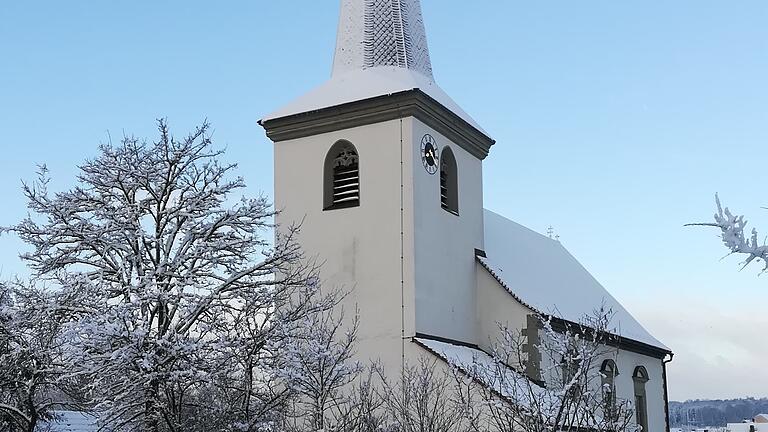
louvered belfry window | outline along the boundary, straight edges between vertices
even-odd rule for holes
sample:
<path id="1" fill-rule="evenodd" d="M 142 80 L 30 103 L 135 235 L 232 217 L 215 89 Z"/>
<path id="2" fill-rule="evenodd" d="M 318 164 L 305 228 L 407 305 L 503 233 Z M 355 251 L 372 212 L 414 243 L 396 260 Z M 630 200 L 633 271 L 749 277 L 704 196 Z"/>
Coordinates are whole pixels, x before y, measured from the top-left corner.
<path id="1" fill-rule="evenodd" d="M 445 210 L 449 210 L 448 187 L 448 168 L 445 161 L 441 161 L 440 182 L 440 189 L 441 207 Z"/>
<path id="2" fill-rule="evenodd" d="M 327 157 L 325 171 L 326 176 L 325 185 L 325 209 L 331 209 L 352 207 L 359 206 L 360 202 L 360 180 L 359 157 L 356 150 L 352 144 L 341 140 L 340 142 L 333 146 Z"/>
<path id="3" fill-rule="evenodd" d="M 445 147 L 441 153 L 440 162 L 440 198 L 441 208 L 452 214 L 458 215 L 458 176 L 456 160 L 453 153 L 449 147 Z"/>

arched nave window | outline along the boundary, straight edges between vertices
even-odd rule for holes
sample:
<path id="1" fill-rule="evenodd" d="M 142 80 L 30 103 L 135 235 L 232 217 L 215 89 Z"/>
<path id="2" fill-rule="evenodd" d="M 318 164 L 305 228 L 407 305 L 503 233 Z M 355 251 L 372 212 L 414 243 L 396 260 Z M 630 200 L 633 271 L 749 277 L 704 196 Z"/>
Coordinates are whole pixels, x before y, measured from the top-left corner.
<path id="1" fill-rule="evenodd" d="M 335 143 L 326 155 L 324 167 L 324 209 L 327 210 L 360 206 L 360 180 L 359 157 L 356 148 L 348 141 L 342 140 Z"/>
<path id="2" fill-rule="evenodd" d="M 445 210 L 454 214 L 458 215 L 458 177 L 456 160 L 450 147 L 446 146 L 442 151 L 440 159 L 441 160 L 440 179 L 440 193 L 441 207 Z"/>
<path id="3" fill-rule="evenodd" d="M 616 404 L 615 378 L 619 373 L 615 360 L 607 359 L 603 361 L 600 371 L 601 373 L 601 381 L 603 393 L 603 407 L 606 417 L 614 419 L 617 413 Z"/>
<path id="4" fill-rule="evenodd" d="M 633 375 L 634 387 L 636 418 L 636 423 L 641 426 L 643 431 L 648 431 L 647 409 L 646 384 L 649 380 L 648 372 L 644 366 L 637 366 L 634 371 Z"/>

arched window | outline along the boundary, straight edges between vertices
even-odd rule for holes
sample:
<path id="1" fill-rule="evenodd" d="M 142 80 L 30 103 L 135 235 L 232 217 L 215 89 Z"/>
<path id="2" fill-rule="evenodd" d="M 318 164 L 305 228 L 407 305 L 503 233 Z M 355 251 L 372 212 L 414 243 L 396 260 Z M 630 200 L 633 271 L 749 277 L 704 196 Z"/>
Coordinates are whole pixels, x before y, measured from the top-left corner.
<path id="1" fill-rule="evenodd" d="M 442 151 L 440 159 L 441 160 L 440 179 L 440 193 L 441 207 L 448 212 L 458 215 L 458 177 L 456 160 L 451 149 L 446 146 Z"/>
<path id="2" fill-rule="evenodd" d="M 568 344 L 565 348 L 561 361 L 562 380 L 563 388 L 569 397 L 574 398 L 581 394 L 582 386 L 585 377 L 582 370 L 583 362 L 578 349 L 575 344 L 575 340 L 570 337 Z"/>
<path id="3" fill-rule="evenodd" d="M 356 148 L 350 142 L 342 140 L 335 143 L 327 153 L 324 166 L 324 209 L 327 210 L 360 206 L 360 181 L 359 158 Z"/>
<path id="4" fill-rule="evenodd" d="M 607 359 L 603 361 L 600 371 L 601 373 L 601 381 L 603 393 L 603 409 L 606 417 L 612 420 L 615 420 L 618 413 L 616 409 L 615 377 L 620 374 L 614 360 L 610 359 Z"/>
<path id="5" fill-rule="evenodd" d="M 633 375 L 634 387 L 636 423 L 641 426 L 643 431 L 648 431 L 647 411 L 646 384 L 649 380 L 649 376 L 645 367 L 641 366 L 637 366 L 634 371 Z"/>

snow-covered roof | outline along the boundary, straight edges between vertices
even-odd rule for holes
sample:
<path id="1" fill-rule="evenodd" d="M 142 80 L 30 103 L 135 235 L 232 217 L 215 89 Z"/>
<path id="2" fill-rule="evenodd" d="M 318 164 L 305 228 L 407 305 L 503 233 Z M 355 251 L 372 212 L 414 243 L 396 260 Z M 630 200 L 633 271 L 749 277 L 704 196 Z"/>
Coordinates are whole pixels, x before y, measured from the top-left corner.
<path id="1" fill-rule="evenodd" d="M 98 430 L 96 423 L 96 418 L 85 413 L 73 411 L 56 411 L 55 413 L 59 420 L 46 423 L 46 424 L 51 432 L 94 432 Z"/>
<path id="2" fill-rule="evenodd" d="M 465 121 L 473 127 L 487 136 L 489 134 L 433 81 L 418 72 L 409 69 L 391 66 L 379 66 L 336 75 L 325 83 L 263 118 L 262 122 L 289 116 L 337 106 L 349 103 L 416 89 L 420 90 Z"/>
<path id="3" fill-rule="evenodd" d="M 493 358 L 488 354 L 478 348 L 475 348 L 464 345 L 459 345 L 416 336 L 415 341 L 424 346 L 434 353 L 453 365 L 469 365 L 476 363 L 491 365 L 494 363 Z"/>
<path id="4" fill-rule="evenodd" d="M 490 136 L 436 84 L 433 74 L 419 0 L 342 0 L 332 77 L 320 86 L 261 119 L 262 122 L 323 109 L 382 96 L 418 89 L 485 135 Z"/>
<path id="5" fill-rule="evenodd" d="M 486 256 L 478 258 L 485 268 L 519 301 L 538 312 L 577 322 L 603 305 L 614 312 L 612 325 L 619 336 L 665 350 L 670 350 L 646 330 L 560 243 L 486 209 L 484 213 L 485 245 Z"/>
<path id="6" fill-rule="evenodd" d="M 418 337 L 414 340 L 451 365 L 457 367 L 469 376 L 480 379 L 484 385 L 491 387 L 495 392 L 508 400 L 522 402 L 520 395 L 525 394 L 530 389 L 543 395 L 546 390 L 538 385 L 526 386 L 528 378 L 509 367 L 496 362 L 490 355 L 479 349 L 430 339 Z"/>

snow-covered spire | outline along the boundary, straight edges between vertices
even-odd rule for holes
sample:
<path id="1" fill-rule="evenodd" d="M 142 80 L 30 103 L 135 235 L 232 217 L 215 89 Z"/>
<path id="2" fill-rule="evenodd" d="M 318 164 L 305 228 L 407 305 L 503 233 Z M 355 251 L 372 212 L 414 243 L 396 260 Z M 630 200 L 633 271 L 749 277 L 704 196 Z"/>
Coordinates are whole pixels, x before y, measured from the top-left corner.
<path id="1" fill-rule="evenodd" d="M 278 137 L 267 124 L 275 120 L 343 105 L 406 92 L 422 93 L 465 122 L 482 136 L 478 138 L 483 143 L 477 144 L 485 149 L 475 156 L 484 157 L 493 141 L 474 119 L 470 116 L 438 86 L 434 80 L 422 14 L 420 0 L 341 0 L 341 10 L 332 75 L 329 80 L 307 93 L 261 119 L 260 123 L 266 127 L 271 138 Z"/>
<path id="2" fill-rule="evenodd" d="M 343 73 L 380 66 L 394 66 L 418 72 L 433 81 L 432 70 L 423 19 L 419 0 L 341 0 L 341 9 L 332 76 L 337 76 Z"/>

